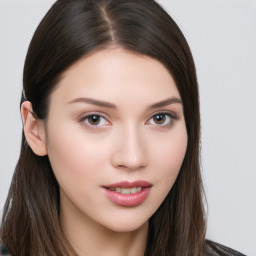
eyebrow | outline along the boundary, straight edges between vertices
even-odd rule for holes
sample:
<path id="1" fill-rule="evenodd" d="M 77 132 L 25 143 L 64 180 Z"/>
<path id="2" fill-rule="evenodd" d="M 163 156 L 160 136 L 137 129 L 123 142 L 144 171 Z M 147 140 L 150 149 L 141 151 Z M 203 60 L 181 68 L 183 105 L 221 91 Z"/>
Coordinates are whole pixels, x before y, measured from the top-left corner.
<path id="1" fill-rule="evenodd" d="M 147 108 L 149 109 L 153 109 L 162 107 L 173 104 L 174 103 L 178 103 L 182 105 L 184 104 L 182 103 L 181 99 L 174 97 L 170 98 L 168 98 L 165 100 L 155 103 Z"/>
<path id="2" fill-rule="evenodd" d="M 72 99 L 69 103 L 68 101 L 68 104 L 75 103 L 86 103 L 98 106 L 110 108 L 115 109 L 117 109 L 117 106 L 111 103 L 107 102 L 94 99 L 90 98 L 77 98 L 73 100 Z"/>
<path id="3" fill-rule="evenodd" d="M 115 104 L 104 101 L 98 100 L 92 98 L 88 98 L 80 97 L 82 98 L 77 98 L 68 102 L 68 104 L 77 103 L 86 103 L 98 106 L 114 109 L 117 109 L 117 107 Z M 178 103 L 183 105 L 182 101 L 178 98 L 174 97 L 170 98 L 168 98 L 162 101 L 155 103 L 154 104 L 149 106 L 148 109 L 153 109 L 162 107 L 173 104 L 174 103 Z"/>

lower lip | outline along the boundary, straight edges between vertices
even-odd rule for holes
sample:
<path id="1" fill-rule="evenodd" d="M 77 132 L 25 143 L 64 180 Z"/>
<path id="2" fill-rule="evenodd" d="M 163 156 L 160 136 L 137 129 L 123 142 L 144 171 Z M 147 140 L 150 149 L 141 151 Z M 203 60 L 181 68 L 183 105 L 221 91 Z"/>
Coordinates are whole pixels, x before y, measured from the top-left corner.
<path id="1" fill-rule="evenodd" d="M 125 194 L 119 193 L 115 191 L 110 190 L 106 188 L 104 188 L 106 195 L 111 201 L 118 205 L 128 207 L 133 207 L 139 205 L 145 201 L 150 192 L 151 188 L 149 187 L 145 188 L 142 188 L 139 192 L 132 194 Z"/>

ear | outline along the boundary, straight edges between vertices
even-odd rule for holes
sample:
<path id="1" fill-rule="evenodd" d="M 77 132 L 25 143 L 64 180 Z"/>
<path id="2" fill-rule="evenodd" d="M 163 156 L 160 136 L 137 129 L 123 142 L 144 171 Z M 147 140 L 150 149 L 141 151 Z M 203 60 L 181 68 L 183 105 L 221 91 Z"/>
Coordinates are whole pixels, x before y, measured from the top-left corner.
<path id="1" fill-rule="evenodd" d="M 21 112 L 23 123 L 24 133 L 27 141 L 30 147 L 35 154 L 39 156 L 43 156 L 47 155 L 47 149 L 45 139 L 45 129 L 44 122 L 36 117 L 34 113 L 33 114 L 32 104 L 28 101 L 26 101 L 22 103 L 21 108 Z"/>

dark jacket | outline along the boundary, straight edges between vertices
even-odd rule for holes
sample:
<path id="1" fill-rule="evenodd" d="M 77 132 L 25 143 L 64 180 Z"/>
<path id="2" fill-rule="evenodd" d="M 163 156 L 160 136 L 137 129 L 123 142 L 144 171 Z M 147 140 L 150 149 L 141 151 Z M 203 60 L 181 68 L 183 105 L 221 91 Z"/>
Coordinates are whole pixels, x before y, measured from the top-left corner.
<path id="1" fill-rule="evenodd" d="M 247 256 L 243 254 L 232 249 L 222 245 L 209 240 L 206 240 L 205 244 L 206 254 L 208 256 Z"/>

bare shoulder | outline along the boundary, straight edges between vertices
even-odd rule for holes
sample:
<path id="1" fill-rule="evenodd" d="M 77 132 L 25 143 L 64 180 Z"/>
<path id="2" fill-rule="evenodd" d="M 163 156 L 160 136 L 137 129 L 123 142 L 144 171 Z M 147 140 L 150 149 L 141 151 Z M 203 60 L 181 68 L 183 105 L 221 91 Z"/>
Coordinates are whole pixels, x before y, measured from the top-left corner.
<path id="1" fill-rule="evenodd" d="M 206 251 L 208 256 L 246 256 L 246 255 L 232 249 L 225 246 L 209 240 L 206 240 L 205 247 Z"/>

